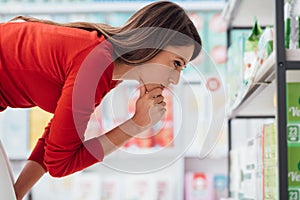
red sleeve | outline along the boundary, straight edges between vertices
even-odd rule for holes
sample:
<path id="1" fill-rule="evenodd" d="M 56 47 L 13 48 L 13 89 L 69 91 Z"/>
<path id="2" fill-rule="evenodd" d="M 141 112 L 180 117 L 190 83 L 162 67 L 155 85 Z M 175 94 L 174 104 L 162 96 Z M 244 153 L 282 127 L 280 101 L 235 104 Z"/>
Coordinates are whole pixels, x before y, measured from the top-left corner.
<path id="1" fill-rule="evenodd" d="M 102 160 L 104 155 L 102 147 L 97 138 L 84 141 L 84 135 L 89 119 L 95 108 L 95 103 L 107 93 L 110 89 L 110 85 L 112 77 L 112 67 L 111 52 L 109 49 L 113 48 L 108 42 L 103 42 L 92 50 L 81 65 L 78 72 L 75 70 L 69 74 L 63 88 L 62 93 L 57 105 L 48 135 L 45 140 L 45 146 L 44 163 L 51 176 L 60 177 L 68 175 L 92 165 Z"/>
<path id="2" fill-rule="evenodd" d="M 42 137 L 40 138 L 39 139 L 36 144 L 35 147 L 32 152 L 28 159 L 36 162 L 40 164 L 44 169 L 47 173 L 47 168 L 44 163 L 44 157 L 45 149 L 44 151 L 45 143 L 45 138 L 48 136 L 51 124 L 51 122 L 49 122 L 44 131 L 44 133 Z"/>

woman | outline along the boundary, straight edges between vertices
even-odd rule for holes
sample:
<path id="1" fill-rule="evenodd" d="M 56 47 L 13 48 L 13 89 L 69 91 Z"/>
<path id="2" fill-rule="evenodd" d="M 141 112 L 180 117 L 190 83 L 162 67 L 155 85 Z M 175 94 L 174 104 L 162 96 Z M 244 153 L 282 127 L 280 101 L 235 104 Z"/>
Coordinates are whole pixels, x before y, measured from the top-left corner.
<path id="1" fill-rule="evenodd" d="M 137 12 L 121 27 L 112 27 L 108 25 L 82 22 L 78 23 L 59 24 L 54 22 L 20 16 L 7 23 L 0 24 L 0 110 L 4 111 L 6 107 L 30 107 L 37 106 L 55 115 L 49 123 L 29 158 L 27 163 L 15 184 L 16 198 L 21 199 L 40 178 L 46 172 L 55 177 L 62 177 L 83 169 L 103 160 L 104 157 L 122 145 L 131 138 L 157 123 L 164 115 L 166 106 L 162 92 L 170 84 L 178 84 L 180 71 L 201 52 L 201 40 L 195 27 L 183 9 L 174 3 L 164 1 L 149 4 Z M 100 104 L 103 97 L 122 80 L 136 80 L 140 82 L 140 96 L 137 101 L 135 113 L 132 118 L 101 136 L 85 141 L 84 136 L 88 121 L 96 106 Z M 22 20 L 26 22 L 17 22 L 13 20 Z"/>

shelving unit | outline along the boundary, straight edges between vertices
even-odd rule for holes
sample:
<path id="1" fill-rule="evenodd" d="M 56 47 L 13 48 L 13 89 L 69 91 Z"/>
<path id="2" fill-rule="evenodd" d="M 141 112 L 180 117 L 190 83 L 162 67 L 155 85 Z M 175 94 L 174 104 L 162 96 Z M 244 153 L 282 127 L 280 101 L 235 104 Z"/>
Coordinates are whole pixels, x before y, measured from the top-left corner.
<path id="1" fill-rule="evenodd" d="M 274 108 L 273 104 L 269 104 L 268 102 L 272 102 L 273 99 L 275 86 L 273 82 L 275 78 L 275 56 L 274 51 L 264 64 L 260 67 L 258 69 L 251 81 L 238 92 L 238 95 L 236 100 L 232 106 L 228 114 L 229 118 L 233 118 L 237 116 L 248 116 L 275 115 Z"/>
<path id="2" fill-rule="evenodd" d="M 278 185 L 278 199 L 288 199 L 288 165 L 287 134 L 286 130 L 287 126 L 286 101 L 286 83 L 289 81 L 296 81 L 300 82 L 299 74 L 295 70 L 300 70 L 300 50 L 286 50 L 284 44 L 284 0 L 269 0 L 259 1 L 261 0 L 251 1 L 247 0 L 241 1 L 232 0 L 227 2 L 227 7 L 223 10 L 223 14 L 227 21 L 229 34 L 232 29 L 244 27 L 251 27 L 255 15 L 261 26 L 274 25 L 275 30 L 274 47 L 274 52 L 257 72 L 251 83 L 240 91 L 237 99 L 230 111 L 228 115 L 229 133 L 229 150 L 231 150 L 231 144 L 232 140 L 231 136 L 232 120 L 243 118 L 255 119 L 256 118 L 276 118 L 278 145 L 278 172 L 279 176 Z"/>

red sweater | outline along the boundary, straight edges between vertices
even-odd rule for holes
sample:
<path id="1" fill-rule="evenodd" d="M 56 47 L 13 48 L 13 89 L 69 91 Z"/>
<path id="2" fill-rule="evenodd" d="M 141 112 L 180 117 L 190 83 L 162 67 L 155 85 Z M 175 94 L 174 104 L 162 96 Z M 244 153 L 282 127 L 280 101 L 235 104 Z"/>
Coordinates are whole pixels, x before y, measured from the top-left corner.
<path id="1" fill-rule="evenodd" d="M 112 79 L 113 66 L 112 61 L 112 45 L 105 40 L 103 36 L 98 37 L 96 31 L 90 32 L 79 29 L 62 27 L 33 22 L 15 22 L 0 24 L 0 111 L 8 107 L 21 108 L 37 106 L 48 112 L 54 113 L 54 117 L 45 129 L 43 136 L 39 140 L 29 159 L 40 163 L 52 176 L 59 177 L 67 175 L 83 169 L 103 159 L 103 150 L 99 141 L 95 138 L 84 142 L 84 133 L 91 115 L 96 106 L 100 104 L 101 100 L 116 84 Z"/>

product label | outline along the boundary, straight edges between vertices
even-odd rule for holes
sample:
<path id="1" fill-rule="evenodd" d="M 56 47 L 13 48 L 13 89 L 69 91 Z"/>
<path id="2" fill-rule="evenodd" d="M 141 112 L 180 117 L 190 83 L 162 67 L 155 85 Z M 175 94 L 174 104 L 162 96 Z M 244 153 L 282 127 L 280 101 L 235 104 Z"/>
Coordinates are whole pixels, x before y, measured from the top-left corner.
<path id="1" fill-rule="evenodd" d="M 300 83 L 287 83 L 287 133 L 288 155 L 288 200 L 300 200 Z"/>
<path id="2" fill-rule="evenodd" d="M 299 123 L 300 125 L 300 83 L 287 83 L 287 120 L 288 124 L 293 123 Z"/>
<path id="3" fill-rule="evenodd" d="M 300 187 L 300 153 L 299 155 L 300 150 L 300 146 L 289 146 L 288 149 L 288 183 L 290 187 Z"/>
<path id="4" fill-rule="evenodd" d="M 288 143 L 299 143 L 300 136 L 299 125 L 296 124 L 296 125 L 289 124 L 287 127 L 287 137 Z M 300 147 L 300 144 L 299 145 Z"/>
<path id="5" fill-rule="evenodd" d="M 300 191 L 299 193 L 300 189 L 300 188 L 289 188 L 288 193 L 288 200 L 299 200 L 300 198 Z"/>

